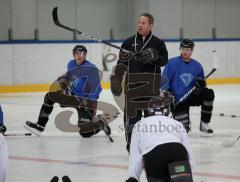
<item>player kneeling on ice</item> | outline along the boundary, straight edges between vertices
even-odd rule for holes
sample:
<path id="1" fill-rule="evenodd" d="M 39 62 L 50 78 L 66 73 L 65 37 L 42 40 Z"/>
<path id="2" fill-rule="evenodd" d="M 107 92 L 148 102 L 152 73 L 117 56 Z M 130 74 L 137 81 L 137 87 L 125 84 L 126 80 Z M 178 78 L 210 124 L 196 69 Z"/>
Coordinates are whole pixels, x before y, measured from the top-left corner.
<path id="1" fill-rule="evenodd" d="M 168 90 L 174 95 L 175 99 L 175 103 L 179 104 L 174 104 L 171 110 L 174 118 L 179 121 L 183 124 L 187 132 L 191 131 L 190 130 L 190 121 L 189 112 L 190 106 L 201 106 L 201 117 L 200 126 L 201 136 L 210 137 L 213 135 L 213 130 L 209 126 L 212 114 L 214 97 L 214 91 L 206 87 L 206 84 L 204 72 L 202 65 L 196 60 L 191 58 L 194 46 L 194 42 L 190 39 L 183 39 L 180 44 L 180 51 L 181 55 L 177 57 L 171 58 L 166 65 L 163 72 L 163 77 L 169 81 L 162 86 L 162 90 Z M 190 95 L 183 99 L 189 92 L 192 88 L 193 89 Z"/>
<path id="2" fill-rule="evenodd" d="M 191 147 L 188 138 L 187 133 L 183 125 L 179 122 L 174 119 L 164 115 L 156 115 L 141 119 L 134 127 L 132 135 L 130 148 L 129 169 L 129 177 L 126 182 L 139 182 L 142 170 L 145 169 L 146 177 L 149 182 L 193 182 L 192 175 L 192 170 L 194 163 L 193 155 Z"/>
<path id="3" fill-rule="evenodd" d="M 104 118 L 95 118 L 97 107 L 97 100 L 102 89 L 100 83 L 99 72 L 96 66 L 92 63 L 86 59 L 87 51 L 86 47 L 82 45 L 76 45 L 73 50 L 73 55 L 74 59 L 69 61 L 66 74 L 58 78 L 58 82 L 60 86 L 61 90 L 55 91 L 51 90 L 45 95 L 44 102 L 41 108 L 38 119 L 37 124 L 29 121 L 26 122 L 25 128 L 39 136 L 41 131 L 43 132 L 48 121 L 53 108 L 54 103 L 59 103 L 63 107 L 76 107 L 78 114 L 78 125 L 80 129 L 79 132 L 81 136 L 86 137 L 90 137 L 95 134 L 96 134 L 102 129 L 109 137 L 111 130 Z M 91 124 L 86 126 L 84 125 L 88 122 L 95 120 L 94 124 Z"/>

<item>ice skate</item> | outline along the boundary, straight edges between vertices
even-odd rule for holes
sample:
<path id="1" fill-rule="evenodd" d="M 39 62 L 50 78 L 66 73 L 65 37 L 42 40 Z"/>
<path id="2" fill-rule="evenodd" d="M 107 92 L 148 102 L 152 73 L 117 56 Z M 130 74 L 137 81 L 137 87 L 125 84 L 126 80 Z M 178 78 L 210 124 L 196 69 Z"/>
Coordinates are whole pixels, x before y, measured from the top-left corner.
<path id="1" fill-rule="evenodd" d="M 213 130 L 209 127 L 208 123 L 206 123 L 202 121 L 200 123 L 200 133 L 201 131 L 200 136 L 205 137 L 213 137 Z"/>
<path id="2" fill-rule="evenodd" d="M 44 130 L 44 127 L 36 123 L 30 122 L 31 121 L 26 121 L 26 124 L 25 122 L 24 128 L 31 132 L 32 133 L 40 137 L 41 136 L 41 132 L 45 131 Z"/>

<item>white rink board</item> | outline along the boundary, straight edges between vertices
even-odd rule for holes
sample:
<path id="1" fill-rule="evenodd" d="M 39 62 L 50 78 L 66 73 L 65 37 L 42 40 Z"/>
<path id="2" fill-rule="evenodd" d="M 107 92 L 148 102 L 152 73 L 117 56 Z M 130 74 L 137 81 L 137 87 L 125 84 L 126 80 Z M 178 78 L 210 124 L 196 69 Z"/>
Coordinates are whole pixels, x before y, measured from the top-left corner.
<path id="1" fill-rule="evenodd" d="M 52 43 L 46 44 L 43 43 L 39 44 L 0 44 L 0 85 L 32 84 L 45 83 L 51 83 L 60 75 L 66 71 L 66 65 L 68 60 L 72 59 L 72 49 L 77 44 L 57 44 Z M 240 77 L 240 41 L 229 41 L 223 42 L 219 41 L 213 42 L 214 41 L 209 42 L 195 42 L 196 46 L 192 57 L 200 61 L 203 65 L 205 72 L 209 72 L 214 65 L 212 51 L 216 49 L 218 60 L 218 71 L 211 77 L 216 78 L 235 78 Z M 104 81 L 108 81 L 112 66 L 116 64 L 119 50 L 97 43 L 84 43 L 88 50 L 87 58 L 97 65 L 98 69 L 103 71 Z M 169 58 L 179 55 L 179 42 L 168 42 L 166 43 L 169 54 Z M 104 71 L 103 62 L 103 57 L 112 52 L 114 55 L 108 57 L 111 61 L 105 63 L 109 71 Z M 113 43 L 120 47 L 121 43 Z"/>

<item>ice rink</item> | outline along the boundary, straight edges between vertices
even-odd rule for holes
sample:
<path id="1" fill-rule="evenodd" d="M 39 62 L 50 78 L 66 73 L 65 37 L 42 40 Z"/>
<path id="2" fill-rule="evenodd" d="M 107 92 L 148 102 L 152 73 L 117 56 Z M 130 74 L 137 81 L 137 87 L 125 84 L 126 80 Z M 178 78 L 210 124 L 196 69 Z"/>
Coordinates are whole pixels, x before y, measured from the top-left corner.
<path id="1" fill-rule="evenodd" d="M 55 118 L 57 114 L 63 111 L 74 111 L 70 120 L 72 124 L 77 124 L 77 114 L 74 109 L 62 108 L 56 105 L 45 130 L 42 137 L 32 136 L 6 136 L 9 149 L 9 168 L 7 182 L 49 182 L 53 176 L 57 176 L 61 177 L 67 175 L 71 178 L 72 182 L 123 182 L 128 176 L 128 155 L 125 149 L 125 139 L 123 129 L 123 119 L 122 110 L 114 121 L 110 123 L 114 144 L 109 141 L 105 134 L 101 132 L 97 135 L 88 139 L 81 138 L 77 132 L 63 132 L 58 129 L 55 124 Z M 227 140 L 235 140 L 240 134 L 240 85 L 211 85 L 215 92 L 215 99 L 214 108 L 211 126 L 214 130 L 214 138 L 203 138 L 199 136 L 200 108 L 191 108 L 192 133 L 189 135 L 195 157 L 196 163 L 196 168 L 194 172 L 194 181 L 199 182 L 235 182 L 240 181 L 240 140 L 233 147 L 224 147 L 220 144 Z M 19 134 L 27 132 L 23 127 L 25 120 L 36 121 L 41 105 L 43 101 L 44 93 L 18 93 L 16 94 L 0 94 L 0 101 L 5 117 L 5 124 L 7 125 L 9 134 Z M 101 94 L 100 100 L 104 102 L 116 105 L 109 90 L 104 90 Z M 142 175 L 142 181 L 146 181 L 144 172 Z M 221 112 L 225 116 L 218 116 Z M 230 117 L 234 115 L 237 117 Z"/>

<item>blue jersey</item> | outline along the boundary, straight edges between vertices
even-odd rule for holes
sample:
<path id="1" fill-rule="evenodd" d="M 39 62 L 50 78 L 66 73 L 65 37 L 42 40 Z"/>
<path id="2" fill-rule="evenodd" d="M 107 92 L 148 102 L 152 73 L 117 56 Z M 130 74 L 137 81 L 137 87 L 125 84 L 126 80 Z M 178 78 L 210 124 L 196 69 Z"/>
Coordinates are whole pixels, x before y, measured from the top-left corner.
<path id="1" fill-rule="evenodd" d="M 162 85 L 162 89 L 171 91 L 177 101 L 187 93 L 195 84 L 196 79 L 200 76 L 203 80 L 205 78 L 203 69 L 200 63 L 197 61 L 191 58 L 191 59 L 188 63 L 184 62 L 184 61 L 181 56 L 179 56 L 170 59 L 164 69 L 163 74 L 162 72 L 163 79 L 164 79 L 168 80 Z"/>
<path id="2" fill-rule="evenodd" d="M 75 60 L 70 60 L 67 66 L 67 76 L 70 80 L 72 83 L 72 93 L 77 96 L 87 98 L 93 100 L 97 100 L 99 97 L 99 95 L 102 90 L 100 83 L 99 72 L 96 66 L 90 62 L 86 60 L 82 63 L 83 64 L 78 65 Z"/>
<path id="3" fill-rule="evenodd" d="M 0 126 L 4 125 L 3 124 L 3 113 L 1 108 L 1 104 L 0 107 Z"/>

